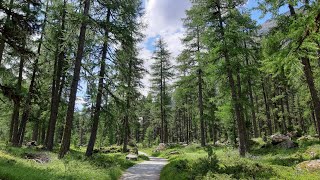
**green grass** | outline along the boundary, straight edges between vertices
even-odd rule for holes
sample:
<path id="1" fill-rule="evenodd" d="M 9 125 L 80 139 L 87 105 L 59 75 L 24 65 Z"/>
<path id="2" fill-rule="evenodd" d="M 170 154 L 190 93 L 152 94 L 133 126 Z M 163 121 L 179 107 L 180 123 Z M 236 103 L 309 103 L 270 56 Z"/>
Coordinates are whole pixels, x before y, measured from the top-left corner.
<path id="1" fill-rule="evenodd" d="M 156 155 L 160 157 L 164 157 L 169 159 L 169 164 L 165 166 L 161 173 L 161 180 L 177 180 L 200 179 L 275 179 L 302 180 L 319 179 L 320 171 L 310 172 L 306 170 L 299 169 L 297 165 L 302 162 L 314 159 L 319 159 L 320 151 L 320 143 L 316 140 L 299 142 L 299 148 L 291 149 L 284 149 L 272 147 L 260 148 L 263 143 L 260 139 L 256 139 L 257 143 L 247 155 L 245 158 L 240 158 L 237 149 L 230 147 L 213 147 L 214 157 L 209 159 L 205 148 L 201 148 L 196 144 L 185 147 L 180 147 L 182 146 L 166 149 L 165 151 L 159 152 Z M 177 155 L 169 155 L 170 151 L 178 151 L 181 153 Z M 145 150 L 151 152 L 152 152 L 151 148 Z M 213 159 L 212 163 L 209 162 Z"/>
<path id="2" fill-rule="evenodd" d="M 6 146 L 0 143 L 0 179 L 3 180 L 9 179 L 10 180 L 19 180 L 56 179 L 93 179 L 114 180 L 119 178 L 124 170 L 132 166 L 136 163 L 125 159 L 126 154 L 119 153 L 109 154 L 94 154 L 93 157 L 89 158 L 84 157 L 84 149 L 73 149 L 64 159 L 57 159 L 57 153 L 51 152 L 46 152 L 39 150 L 27 148 L 18 148 Z M 46 153 L 50 158 L 50 162 L 42 164 L 38 163 L 33 160 L 24 159 L 24 153 Z"/>

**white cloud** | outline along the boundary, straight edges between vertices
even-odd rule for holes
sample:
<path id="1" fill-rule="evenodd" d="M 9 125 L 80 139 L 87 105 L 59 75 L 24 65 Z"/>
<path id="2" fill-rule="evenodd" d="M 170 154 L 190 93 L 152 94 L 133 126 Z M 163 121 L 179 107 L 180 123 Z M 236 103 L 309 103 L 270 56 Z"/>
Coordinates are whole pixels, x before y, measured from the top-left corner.
<path id="1" fill-rule="evenodd" d="M 146 36 L 145 41 L 140 45 L 142 49 L 139 56 L 145 60 L 144 67 L 150 72 L 150 66 L 152 63 L 151 56 L 152 58 L 152 49 L 149 48 L 147 42 L 151 39 L 156 37 L 161 36 L 168 45 L 168 48 L 172 55 L 172 62 L 174 65 L 174 58 L 182 51 L 183 47 L 181 43 L 181 39 L 184 32 L 182 20 L 185 16 L 185 11 L 191 7 L 191 4 L 189 0 L 146 0 L 145 13 L 143 20 L 148 27 L 143 31 Z M 146 75 L 142 81 L 146 88 L 140 90 L 142 94 L 146 95 L 149 89 L 150 85 L 150 75 Z"/>
<path id="2" fill-rule="evenodd" d="M 145 21 L 148 25 L 148 29 L 147 27 L 146 32 L 147 37 L 153 37 L 158 35 L 162 35 L 166 33 L 173 33 L 182 28 L 182 23 L 181 19 L 185 17 L 185 10 L 189 8 L 192 4 L 187 0 L 173 0 L 175 1 L 169 0 L 147 0 L 146 4 L 146 8 Z"/>

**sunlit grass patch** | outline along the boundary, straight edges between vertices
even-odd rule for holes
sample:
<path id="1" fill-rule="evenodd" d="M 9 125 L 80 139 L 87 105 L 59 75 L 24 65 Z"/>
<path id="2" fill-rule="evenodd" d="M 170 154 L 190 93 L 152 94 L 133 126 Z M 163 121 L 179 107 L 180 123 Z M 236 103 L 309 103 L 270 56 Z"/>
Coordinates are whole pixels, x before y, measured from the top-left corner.
<path id="1" fill-rule="evenodd" d="M 107 154 L 98 153 L 89 158 L 85 157 L 83 151 L 75 148 L 62 159 L 58 159 L 57 153 L 53 153 L 35 149 L 27 148 L 23 148 L 7 147 L 1 146 L 0 155 L 0 179 L 26 180 L 49 179 L 90 179 L 113 180 L 119 178 L 124 170 L 132 166 L 136 163 L 125 159 L 126 154 L 119 153 Z M 31 159 L 25 159 L 24 156 L 27 153 L 45 153 L 50 157 L 50 161 L 47 163 L 38 163 Z"/>
<path id="2" fill-rule="evenodd" d="M 213 166 L 206 162 L 210 160 L 207 159 L 208 155 L 206 148 L 200 148 L 195 145 L 188 146 L 184 148 L 178 148 L 170 149 L 170 151 L 177 150 L 181 152 L 180 154 L 173 156 L 166 156 L 165 154 L 168 150 L 161 152 L 160 156 L 165 156 L 171 160 L 169 164 L 165 166 L 161 173 L 161 180 L 182 179 L 224 179 L 285 179 L 300 180 L 319 179 L 320 170 L 314 171 L 309 171 L 297 167 L 299 163 L 315 159 L 319 159 L 320 149 L 320 145 L 318 141 L 312 142 L 299 142 L 299 147 L 292 149 L 284 149 L 276 147 L 260 148 L 265 143 L 257 139 L 257 143 L 245 158 L 239 157 L 238 150 L 232 147 L 225 146 L 223 147 L 213 147 L 213 151 L 217 159 L 217 166 Z"/>

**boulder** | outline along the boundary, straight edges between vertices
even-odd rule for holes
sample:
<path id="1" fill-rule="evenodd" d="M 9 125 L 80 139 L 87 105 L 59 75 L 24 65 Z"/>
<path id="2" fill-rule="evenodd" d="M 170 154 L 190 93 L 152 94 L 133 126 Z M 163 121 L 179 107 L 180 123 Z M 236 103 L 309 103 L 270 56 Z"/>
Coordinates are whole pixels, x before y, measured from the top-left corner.
<path id="1" fill-rule="evenodd" d="M 180 152 L 178 151 L 172 151 L 167 154 L 172 155 L 180 154 Z"/>
<path id="2" fill-rule="evenodd" d="M 289 131 L 286 135 L 291 138 L 294 138 L 300 136 L 298 132 L 296 131 L 291 131 L 290 133 Z"/>
<path id="3" fill-rule="evenodd" d="M 307 161 L 302 162 L 297 165 L 299 169 L 305 169 L 311 171 L 315 171 L 320 170 L 320 159 L 315 160 Z"/>
<path id="4" fill-rule="evenodd" d="M 302 136 L 296 140 L 300 141 L 306 141 L 317 140 L 317 138 L 315 138 L 309 135 L 305 136 Z"/>
<path id="5" fill-rule="evenodd" d="M 156 149 L 155 150 L 156 152 L 160 151 L 164 151 L 166 149 L 166 145 L 164 143 L 160 143 Z"/>
<path id="6" fill-rule="evenodd" d="M 31 142 L 27 142 L 25 145 L 28 147 L 36 147 L 37 146 L 37 142 L 35 141 L 29 141 Z"/>
<path id="7" fill-rule="evenodd" d="M 50 160 L 50 156 L 46 154 L 42 153 L 35 154 L 31 153 L 25 153 L 24 156 L 25 159 L 29 159 L 35 161 L 35 162 L 43 164 L 44 163 L 48 163 Z"/>
<path id="8" fill-rule="evenodd" d="M 218 140 L 219 141 L 217 141 L 213 144 L 216 146 L 226 146 L 226 144 Z"/>
<path id="9" fill-rule="evenodd" d="M 277 146 L 285 149 L 295 148 L 298 147 L 298 144 L 290 140 L 286 140 L 278 144 L 277 145 Z"/>
<path id="10" fill-rule="evenodd" d="M 132 160 L 137 161 L 138 160 L 138 156 L 134 154 L 128 154 L 126 157 L 127 160 Z"/>
<path id="11" fill-rule="evenodd" d="M 282 134 L 274 134 L 276 135 L 271 135 L 272 144 L 275 145 L 276 145 L 283 142 L 287 140 L 290 140 L 290 137 Z"/>

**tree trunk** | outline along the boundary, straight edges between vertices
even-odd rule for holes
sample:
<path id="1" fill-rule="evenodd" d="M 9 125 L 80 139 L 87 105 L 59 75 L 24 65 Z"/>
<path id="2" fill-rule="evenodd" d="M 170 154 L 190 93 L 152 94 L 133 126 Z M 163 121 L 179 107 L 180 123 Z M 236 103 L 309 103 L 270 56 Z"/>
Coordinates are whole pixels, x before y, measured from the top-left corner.
<path id="1" fill-rule="evenodd" d="M 242 100 L 242 95 L 241 84 L 240 69 L 240 65 L 238 65 L 236 75 L 237 82 L 236 85 L 239 104 L 239 110 L 241 113 L 241 118 L 243 122 L 242 129 L 245 137 L 245 141 L 246 149 L 249 149 L 249 142 L 248 144 L 249 138 L 248 133 L 245 132 L 247 132 L 246 125 L 246 119 L 243 112 L 244 112 L 242 104 L 240 103 Z"/>
<path id="2" fill-rule="evenodd" d="M 81 62 L 83 55 L 84 50 L 85 38 L 87 26 L 87 19 L 89 15 L 90 1 L 91 0 L 85 0 L 84 5 L 84 12 L 83 14 L 86 19 L 84 20 L 83 21 L 81 25 L 79 39 L 75 64 L 74 73 L 70 91 L 70 95 L 69 100 L 67 112 L 65 126 L 64 130 L 63 137 L 59 154 L 59 158 L 63 158 L 65 154 L 69 151 L 70 147 L 71 131 L 75 105 L 78 83 L 80 78 Z"/>
<path id="3" fill-rule="evenodd" d="M 99 79 L 98 91 L 96 100 L 95 109 L 93 117 L 93 123 L 91 131 L 90 139 L 87 147 L 86 156 L 91 156 L 93 152 L 94 146 L 96 139 L 97 131 L 99 122 L 100 114 L 102 99 L 103 92 L 104 86 L 104 80 L 106 68 L 106 60 L 108 48 L 108 45 L 109 31 L 107 27 L 105 30 L 105 41 L 103 45 L 102 56 L 100 64 L 101 64 L 100 70 Z M 112 10 L 108 9 L 107 16 L 107 21 L 106 23 L 108 24 L 110 19 L 111 11 Z"/>
<path id="4" fill-rule="evenodd" d="M 161 124 L 160 139 L 161 144 L 162 143 L 164 143 L 164 119 L 163 110 L 164 112 L 163 103 L 164 105 L 163 98 L 163 61 L 161 57 L 160 77 L 160 82 L 161 80 L 160 85 L 160 108 Z"/>
<path id="5" fill-rule="evenodd" d="M 251 109 L 252 122 L 254 137 L 257 138 L 258 136 L 258 129 L 256 119 L 255 104 L 254 105 L 253 92 L 252 87 L 251 76 L 249 75 L 247 83 L 248 83 L 249 96 Z M 246 52 L 246 58 L 245 56 L 246 61 L 246 65 L 249 66 L 249 62 L 248 57 L 249 56 Z M 244 43 L 245 49 L 247 49 L 247 45 L 246 42 Z"/>
<path id="6" fill-rule="evenodd" d="M 286 120 L 285 116 L 285 112 L 284 107 L 283 98 L 280 99 L 280 103 L 282 114 L 282 134 L 285 134 L 287 130 Z M 280 89 L 279 92 L 280 90 L 279 94 L 282 94 Z"/>
<path id="7" fill-rule="evenodd" d="M 37 141 L 38 143 L 39 136 L 40 122 L 40 118 L 39 118 L 41 114 L 41 109 L 40 109 L 37 114 L 36 120 L 35 120 L 33 129 L 32 138 L 33 141 Z"/>
<path id="8" fill-rule="evenodd" d="M 5 43 L 3 39 L 1 37 L 0 39 L 0 65 L 1 67 L 2 59 L 3 59 L 3 55 L 5 47 Z"/>
<path id="9" fill-rule="evenodd" d="M 3 56 L 3 55 L 5 47 L 5 40 L 0 37 L 0 67 L 2 62 Z M 10 0 L 10 2 L 9 11 L 10 11 L 12 10 L 13 0 Z M 10 17 L 9 13 L 6 18 L 5 24 L 6 23 L 7 23 L 8 20 L 9 22 Z"/>
<path id="10" fill-rule="evenodd" d="M 258 122 L 259 133 L 259 137 L 262 137 L 263 128 L 262 127 L 262 122 L 258 117 L 257 121 L 258 120 L 257 124 Z M 259 109 L 258 96 L 255 96 L 255 100 L 256 108 L 255 110 L 257 111 L 255 112 L 259 112 Z"/>
<path id="11" fill-rule="evenodd" d="M 303 57 L 302 59 L 301 57 L 301 61 L 303 65 L 303 68 L 304 72 L 308 87 L 310 92 L 315 114 L 315 118 L 317 123 L 317 131 L 320 132 L 320 103 L 318 93 L 315 87 L 313 74 L 310 63 L 309 59 L 307 57 Z M 319 137 L 320 139 L 320 134 Z"/>
<path id="12" fill-rule="evenodd" d="M 38 71 L 38 66 L 39 58 L 41 54 L 41 50 L 43 38 L 44 37 L 46 24 L 47 18 L 47 14 L 45 13 L 44 21 L 43 22 L 41 35 L 38 46 L 37 51 L 38 58 L 37 56 L 33 65 L 33 70 L 31 80 L 29 87 L 29 91 L 27 96 L 26 101 L 24 105 L 24 109 L 20 123 L 20 126 L 18 132 L 19 142 L 19 146 L 21 146 L 23 142 L 24 138 L 27 121 L 29 120 L 31 108 L 32 108 L 32 100 L 34 95 L 36 83 L 35 82 Z M 48 10 L 48 1 L 46 7 L 46 13 Z"/>
<path id="13" fill-rule="evenodd" d="M 53 86 L 51 101 L 51 106 L 49 122 L 48 128 L 47 132 L 46 145 L 47 150 L 52 151 L 54 146 L 54 138 L 57 119 L 58 114 L 61 95 L 59 92 L 61 84 L 61 78 L 63 70 L 63 64 L 65 56 L 65 52 L 63 47 L 64 39 L 63 31 L 65 30 L 66 7 L 66 0 L 64 0 L 61 23 L 61 29 L 59 33 L 58 47 L 57 50 L 58 54 L 58 58 L 56 68 L 58 68 L 54 71 Z"/>
<path id="14" fill-rule="evenodd" d="M 188 109 L 188 118 L 187 116 L 188 120 L 188 126 L 189 126 L 188 130 L 187 134 L 188 132 L 188 144 L 191 144 L 193 140 L 192 127 L 193 129 L 192 124 L 191 120 L 192 121 L 191 113 Z"/>
<path id="15" fill-rule="evenodd" d="M 200 131 L 201 141 L 201 145 L 203 148 L 206 144 L 205 137 L 205 128 L 203 114 L 204 114 L 203 111 L 203 100 L 202 83 L 202 71 L 199 67 L 198 72 L 198 104 L 199 108 L 200 124 Z"/>
<path id="16" fill-rule="evenodd" d="M 269 103 L 266 90 L 265 88 L 265 84 L 263 81 L 262 85 L 264 100 L 265 107 L 267 120 L 268 134 L 271 135 L 272 135 L 272 127 L 270 114 Z"/>
<path id="17" fill-rule="evenodd" d="M 285 98 L 285 102 L 287 115 L 288 123 L 288 127 L 293 128 L 293 123 L 291 117 L 290 111 L 289 100 L 289 94 L 287 88 L 284 88 Z"/>
<path id="18" fill-rule="evenodd" d="M 124 120 L 124 130 L 123 147 L 123 153 L 126 153 L 128 149 L 127 148 L 128 143 L 129 139 L 129 114 L 131 106 L 130 102 L 131 100 L 131 93 L 127 91 L 126 98 L 126 112 Z M 132 72 L 132 59 L 133 58 L 129 57 L 129 67 L 128 84 L 128 89 L 129 91 L 131 90 Z"/>
<path id="19" fill-rule="evenodd" d="M 14 100 L 14 106 L 12 118 L 13 129 L 13 133 L 12 142 L 13 146 L 19 146 L 19 139 L 20 141 L 19 132 L 19 113 L 20 109 L 21 97 L 19 96 L 18 98 Z M 23 71 L 25 58 L 23 54 L 20 60 L 19 71 L 18 84 L 17 82 L 16 92 L 19 92 L 19 94 L 21 90 L 22 80 Z"/>
<path id="20" fill-rule="evenodd" d="M 303 111 L 300 107 L 300 99 L 298 95 L 297 98 L 297 106 L 299 117 L 299 123 L 300 127 L 304 134 L 305 132 L 306 134 L 306 130 L 307 131 L 305 127 L 305 123 L 303 117 Z"/>
<path id="21" fill-rule="evenodd" d="M 274 132 L 281 131 L 281 123 L 279 122 L 278 105 L 278 100 L 275 100 L 273 103 L 273 107 L 274 111 L 273 109 L 274 128 Z M 274 82 L 274 90 L 272 96 L 277 99 L 276 97 L 278 94 L 277 90 L 278 84 L 277 86 L 276 82 Z"/>
<path id="22" fill-rule="evenodd" d="M 46 131 L 45 121 L 43 121 L 41 125 L 41 133 L 40 140 L 43 145 L 45 143 L 45 139 Z"/>
<path id="23" fill-rule="evenodd" d="M 223 50 L 223 54 L 226 62 L 226 66 L 227 76 L 228 78 L 231 91 L 232 101 L 234 108 L 237 123 L 238 127 L 239 145 L 239 152 L 240 156 L 245 156 L 246 151 L 246 137 L 245 124 L 241 114 L 241 110 L 240 105 L 241 107 L 241 102 L 239 101 L 233 76 L 231 64 L 229 57 L 228 51 L 226 48 L 226 42 L 224 33 L 224 29 L 222 15 L 220 4 L 218 5 L 219 21 L 220 31 L 222 38 L 222 43 L 223 41 L 225 47 Z"/>
<path id="24" fill-rule="evenodd" d="M 166 80 L 164 77 L 163 86 L 163 96 L 164 100 L 163 98 L 164 103 L 163 101 L 164 105 L 163 111 L 164 127 L 164 143 L 168 143 L 168 128 L 167 124 L 166 111 L 166 81 L 164 80 Z"/>
<path id="25" fill-rule="evenodd" d="M 204 113 L 203 100 L 203 87 L 202 82 L 203 84 L 202 74 L 201 63 L 199 58 L 198 60 L 198 96 L 198 104 L 199 108 L 200 126 L 201 142 L 201 146 L 203 147 L 206 145 L 205 132 Z M 197 27 L 197 48 L 198 58 L 200 55 L 200 36 L 199 27 Z"/>
<path id="26" fill-rule="evenodd" d="M 190 125 L 189 120 L 190 120 L 189 117 L 189 112 L 188 114 L 187 110 L 185 106 L 184 110 L 187 115 L 185 116 L 187 125 L 186 136 L 186 142 L 188 145 L 190 141 L 189 136 Z"/>

